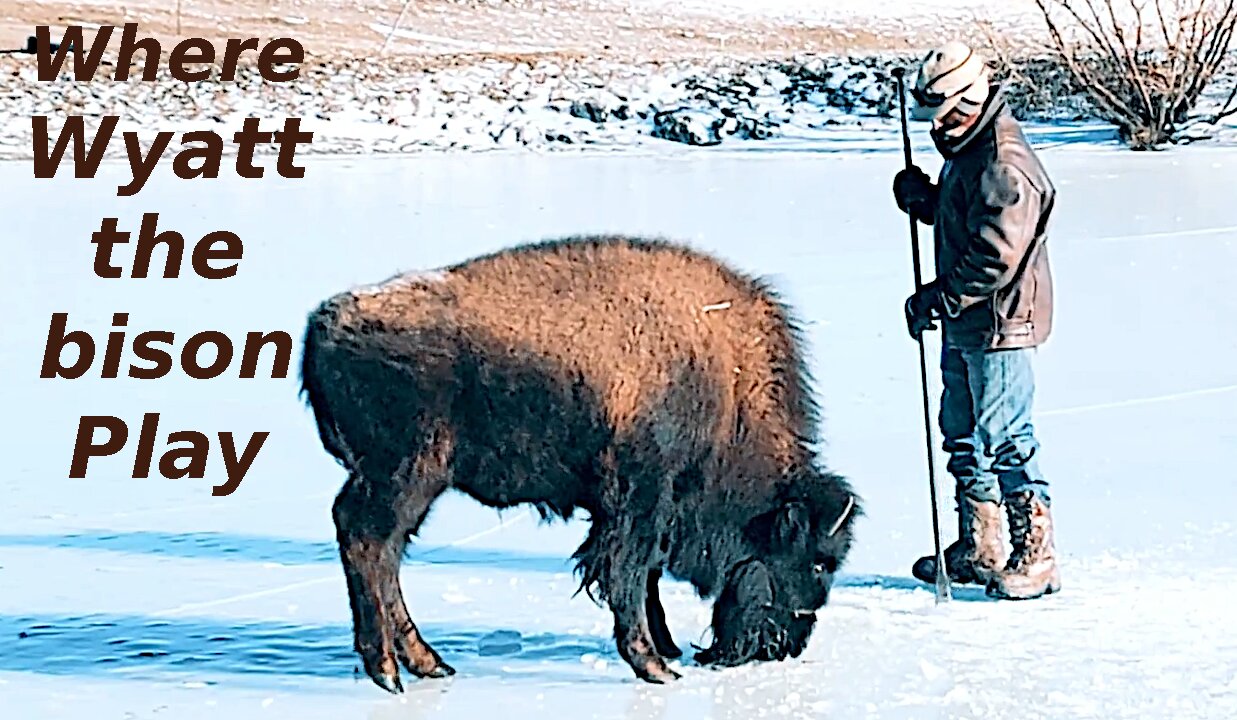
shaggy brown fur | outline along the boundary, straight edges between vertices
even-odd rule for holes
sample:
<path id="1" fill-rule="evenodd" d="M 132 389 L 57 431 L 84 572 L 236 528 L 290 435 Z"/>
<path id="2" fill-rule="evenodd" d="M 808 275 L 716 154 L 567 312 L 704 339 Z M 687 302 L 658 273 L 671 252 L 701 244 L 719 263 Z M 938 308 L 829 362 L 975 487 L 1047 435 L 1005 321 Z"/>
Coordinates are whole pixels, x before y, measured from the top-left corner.
<path id="1" fill-rule="evenodd" d="M 494 508 L 533 503 L 544 516 L 570 517 L 578 507 L 591 517 L 590 535 L 575 554 L 584 589 L 613 608 L 618 649 L 640 677 L 657 683 L 678 677 L 664 659 L 677 656 L 656 591 L 661 571 L 692 583 L 702 597 L 720 596 L 714 619 L 714 645 L 697 658 L 718 665 L 799 655 L 807 641 L 815 611 L 825 604 L 833 575 L 849 551 L 858 503 L 845 479 L 821 469 L 812 447 L 817 435 L 817 415 L 794 324 L 770 289 L 705 255 L 662 240 L 609 236 L 562 238 L 506 250 L 424 275 L 407 275 L 331 297 L 309 315 L 301 372 L 304 391 L 316 416 L 323 445 L 350 471 L 333 509 L 353 613 L 356 646 L 372 679 L 387 690 L 401 690 L 397 660 L 416 676 L 440 676 L 454 672 L 420 636 L 403 603 L 397 576 L 400 555 L 438 495 L 453 487 Z"/>

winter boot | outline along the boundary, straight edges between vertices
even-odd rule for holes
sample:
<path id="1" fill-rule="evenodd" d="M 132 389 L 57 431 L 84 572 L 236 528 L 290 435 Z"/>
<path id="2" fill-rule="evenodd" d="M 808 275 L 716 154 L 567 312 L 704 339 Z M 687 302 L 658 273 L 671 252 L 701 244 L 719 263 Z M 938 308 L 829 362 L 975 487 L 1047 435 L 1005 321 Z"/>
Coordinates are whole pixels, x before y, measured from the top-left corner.
<path id="1" fill-rule="evenodd" d="M 1005 568 L 991 579 L 986 589 L 987 596 L 1003 599 L 1032 599 L 1060 591 L 1061 581 L 1055 550 L 1053 525 L 1050 507 L 1032 492 L 1016 493 L 1006 500 L 1012 543 L 1012 551 Z"/>
<path id="2" fill-rule="evenodd" d="M 958 539 L 943 550 L 946 566 L 946 573 L 952 583 L 985 585 L 992 576 L 1002 568 L 1006 557 L 1004 548 L 1000 506 L 994 502 L 980 502 L 964 496 L 959 499 L 958 516 Z M 921 581 L 930 584 L 935 582 L 936 570 L 936 558 L 934 554 L 917 559 L 912 569 L 912 575 Z"/>

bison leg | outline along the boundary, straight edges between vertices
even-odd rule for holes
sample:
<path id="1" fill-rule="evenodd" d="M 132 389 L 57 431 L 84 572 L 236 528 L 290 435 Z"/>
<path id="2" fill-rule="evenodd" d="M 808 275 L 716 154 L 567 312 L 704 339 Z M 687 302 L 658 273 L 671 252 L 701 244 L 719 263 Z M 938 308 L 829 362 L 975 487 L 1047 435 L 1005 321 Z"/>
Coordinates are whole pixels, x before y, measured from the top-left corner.
<path id="1" fill-rule="evenodd" d="M 651 637 L 657 652 L 666 658 L 675 659 L 682 656 L 682 652 L 674 642 L 666 621 L 665 612 L 660 600 L 658 583 L 662 574 L 660 570 L 654 570 L 649 573 L 647 588 L 646 611 Z"/>
<path id="2" fill-rule="evenodd" d="M 362 480 L 354 474 L 337 497 L 333 510 L 341 560 L 346 580 L 352 614 L 355 651 L 360 655 L 367 675 L 382 688 L 394 693 L 402 691 L 394 648 L 393 628 L 384 595 L 390 592 L 389 567 L 397 562 L 399 547 L 392 537 L 393 529 L 370 524 L 381 520 L 371 515 L 372 510 L 359 499 L 366 495 L 356 489 Z"/>
<path id="3" fill-rule="evenodd" d="M 619 652 L 640 678 L 652 683 L 666 683 L 677 679 L 681 676 L 668 666 L 654 639 L 647 610 L 650 603 L 649 595 L 650 563 L 655 561 L 656 543 L 645 539 L 646 533 L 634 527 L 626 527 L 622 533 L 610 534 L 603 531 L 600 535 L 614 539 L 606 544 L 604 566 L 607 572 L 607 595 L 615 620 L 615 636 Z M 649 521 L 649 515 L 636 515 L 636 522 L 642 524 Z M 651 524 L 656 527 L 655 518 Z"/>
<path id="4" fill-rule="evenodd" d="M 396 586 L 397 597 L 392 612 L 396 622 L 396 652 L 403 665 L 415 676 L 423 678 L 442 678 L 454 675 L 456 671 L 441 659 L 440 655 L 424 640 L 408 612 L 398 585 Z"/>
<path id="5" fill-rule="evenodd" d="M 615 636 L 619 653 L 641 679 L 654 683 L 666 683 L 682 677 L 670 668 L 659 652 L 653 639 L 646 614 L 647 596 L 647 569 L 641 568 L 636 572 L 627 573 L 625 577 L 614 577 L 611 586 L 610 604 L 615 620 Z"/>
<path id="6" fill-rule="evenodd" d="M 370 476 L 354 473 L 336 498 L 333 513 L 353 617 L 354 647 L 361 657 L 367 674 L 379 686 L 395 694 L 403 690 L 396 662 L 402 662 L 409 671 L 419 677 L 443 677 L 454 672 L 422 638 L 406 609 L 398 579 L 400 559 L 409 533 L 415 532 L 434 498 L 444 489 L 444 485 L 421 486 L 395 472 L 379 481 L 369 481 Z"/>
<path id="7" fill-rule="evenodd" d="M 583 575 L 585 588 L 595 584 L 608 602 L 614 616 L 614 631 L 619 653 L 641 679 L 656 683 L 665 683 L 679 678 L 659 652 L 651 632 L 648 616 L 650 572 L 661 564 L 662 536 L 669 524 L 673 472 L 667 472 L 665 467 L 650 471 L 654 464 L 637 460 L 648 454 L 628 443 L 610 449 L 599 458 L 598 473 L 601 478 L 600 502 L 587 538 L 575 555 Z"/>
<path id="8" fill-rule="evenodd" d="M 600 519 L 595 521 L 584 543 L 575 554 L 583 579 L 582 588 L 587 590 L 595 584 L 609 604 L 614 616 L 614 632 L 619 652 L 638 677 L 650 682 L 661 683 L 676 679 L 680 676 L 669 668 L 654 642 L 648 617 L 650 572 L 649 564 L 652 560 L 655 545 L 640 543 L 638 534 L 630 533 L 625 535 L 614 527 L 612 521 Z"/>

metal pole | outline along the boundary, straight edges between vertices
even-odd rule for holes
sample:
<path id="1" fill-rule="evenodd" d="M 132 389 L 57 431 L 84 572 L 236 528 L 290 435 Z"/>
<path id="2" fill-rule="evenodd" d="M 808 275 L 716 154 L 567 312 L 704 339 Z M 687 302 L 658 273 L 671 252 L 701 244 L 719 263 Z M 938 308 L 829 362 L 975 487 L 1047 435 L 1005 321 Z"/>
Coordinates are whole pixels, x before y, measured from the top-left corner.
<path id="1" fill-rule="evenodd" d="M 928 392 L 927 363 L 922 333 L 918 339 L 918 345 L 928 472 L 932 511 L 932 522 L 936 559 L 935 594 L 937 605 L 951 599 L 950 587 L 943 552 L 939 518 L 939 508 L 934 455 L 935 444 L 933 438 L 932 425 Z M 896 67 L 893 72 L 897 80 L 901 119 L 905 165 L 908 169 L 912 167 L 912 157 L 907 118 L 904 83 L 905 69 Z M 910 221 L 910 231 L 912 247 L 915 287 L 917 292 L 923 285 L 917 222 L 913 214 L 909 213 Z"/>

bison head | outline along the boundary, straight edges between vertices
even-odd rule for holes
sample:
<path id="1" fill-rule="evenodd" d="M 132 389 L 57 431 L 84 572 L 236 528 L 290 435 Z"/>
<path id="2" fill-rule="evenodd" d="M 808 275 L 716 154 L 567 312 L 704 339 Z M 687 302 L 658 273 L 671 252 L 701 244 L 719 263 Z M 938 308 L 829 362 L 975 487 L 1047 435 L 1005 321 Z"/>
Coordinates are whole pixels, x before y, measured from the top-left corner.
<path id="1" fill-rule="evenodd" d="M 696 660 L 704 665 L 735 666 L 752 661 L 778 661 L 799 656 L 806 647 L 816 620 L 816 611 L 827 603 L 834 576 L 851 546 L 851 523 L 858 511 L 853 494 L 843 493 L 840 500 L 787 499 L 776 509 L 751 521 L 744 534 L 745 554 L 730 568 L 713 609 L 712 626 L 713 644 L 697 653 Z"/>

